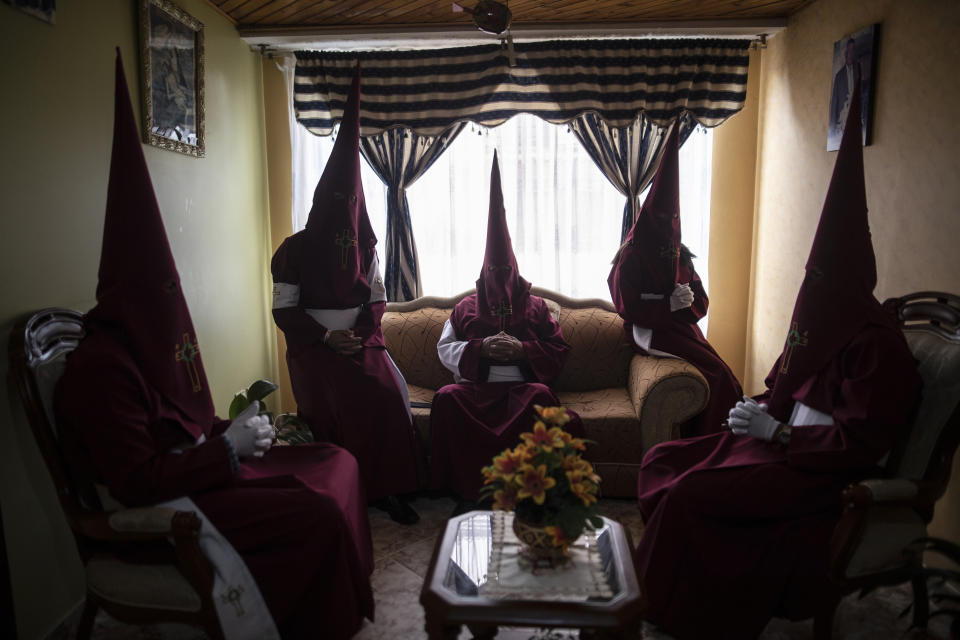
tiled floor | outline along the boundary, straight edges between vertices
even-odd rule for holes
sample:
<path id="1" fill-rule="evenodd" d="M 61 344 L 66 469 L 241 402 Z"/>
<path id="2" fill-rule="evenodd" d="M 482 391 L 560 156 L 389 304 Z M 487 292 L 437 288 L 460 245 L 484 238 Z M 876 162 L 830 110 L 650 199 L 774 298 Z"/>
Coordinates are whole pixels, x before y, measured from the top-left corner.
<path id="1" fill-rule="evenodd" d="M 376 603 L 376 623 L 365 622 L 355 640 L 425 640 L 423 611 L 419 603 L 419 595 L 435 542 L 454 506 L 453 501 L 445 498 L 421 498 L 412 504 L 422 517 L 415 526 L 403 526 L 392 522 L 386 514 L 375 509 L 369 510 L 376 566 L 372 579 Z M 910 601 L 909 587 L 879 590 L 860 600 L 854 594 L 842 602 L 837 612 L 833 637 L 839 640 L 914 640 L 929 638 L 940 640 L 947 638 L 944 621 L 938 620 L 928 632 L 909 631 L 909 619 L 897 617 Z M 133 627 L 121 624 L 102 614 L 98 617 L 93 638 L 97 640 L 202 640 L 206 635 L 194 629 L 177 625 L 157 625 L 150 627 Z M 607 517 L 620 521 L 630 533 L 634 541 L 638 540 L 643 526 L 633 500 L 603 499 L 600 510 Z M 812 622 L 792 623 L 782 620 L 773 620 L 761 635 L 761 640 L 809 640 L 812 636 Z M 497 636 L 497 640 L 564 640 L 576 638 L 576 633 L 567 631 L 551 632 L 533 629 L 503 629 Z M 645 626 L 642 640 L 668 640 L 669 636 Z M 71 625 L 67 624 L 54 639 L 66 638 Z M 460 640 L 470 638 L 469 632 L 463 630 Z"/>

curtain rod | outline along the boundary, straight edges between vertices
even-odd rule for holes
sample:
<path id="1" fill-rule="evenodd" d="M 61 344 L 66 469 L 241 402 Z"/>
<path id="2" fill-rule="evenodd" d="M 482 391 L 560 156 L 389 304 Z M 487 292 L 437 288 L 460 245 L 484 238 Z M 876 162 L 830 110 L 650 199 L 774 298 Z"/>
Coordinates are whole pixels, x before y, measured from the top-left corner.
<path id="1" fill-rule="evenodd" d="M 681 38 L 685 37 L 730 38 L 755 38 L 762 41 L 786 28 L 787 20 L 783 18 L 735 20 L 673 21 L 633 23 L 588 23 L 580 24 L 558 23 L 514 23 L 507 32 L 499 35 L 485 34 L 471 25 L 441 26 L 360 26 L 348 25 L 340 27 L 309 26 L 299 27 L 238 27 L 239 36 L 250 46 L 261 51 L 282 51 L 318 49 L 333 50 L 356 50 L 376 48 L 434 48 L 440 46 L 454 46 L 497 43 L 509 34 L 514 41 L 558 39 L 637 38 Z"/>

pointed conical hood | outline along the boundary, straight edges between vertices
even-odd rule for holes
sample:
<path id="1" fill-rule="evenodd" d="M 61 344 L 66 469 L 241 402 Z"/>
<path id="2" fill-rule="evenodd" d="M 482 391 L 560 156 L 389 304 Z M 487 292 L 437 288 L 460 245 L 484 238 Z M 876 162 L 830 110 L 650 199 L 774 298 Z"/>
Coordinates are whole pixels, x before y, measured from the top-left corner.
<path id="1" fill-rule="evenodd" d="M 517 314 L 522 313 L 531 285 L 520 276 L 506 220 L 497 154 L 495 151 L 491 171 L 490 191 L 486 243 L 482 272 L 476 282 L 476 288 L 478 300 L 478 313 L 489 317 L 491 321 L 499 325 L 503 317 L 505 326 L 510 323 L 505 314 L 512 315 L 512 309 L 517 309 Z"/>
<path id="2" fill-rule="evenodd" d="M 658 169 L 649 192 L 633 225 L 624 242 L 608 277 L 608 284 L 614 305 L 620 315 L 628 319 L 638 311 L 642 293 L 668 295 L 673 291 L 677 278 L 681 238 L 681 229 L 679 207 L 679 184 L 678 141 L 679 123 L 675 123 L 668 136 Z"/>
<path id="3" fill-rule="evenodd" d="M 861 95 L 859 78 L 853 94 L 846 124 L 817 229 L 806 265 L 806 274 L 799 291 L 781 357 L 770 375 L 774 380 L 769 405 L 769 412 L 783 422 L 789 419 L 797 391 L 847 344 L 866 323 L 895 326 L 892 316 L 884 312 L 872 293 L 876 283 L 876 264 L 869 231 L 865 190 L 861 126 Z M 827 407 L 813 407 L 823 411 Z"/>
<path id="4" fill-rule="evenodd" d="M 377 242 L 366 209 L 361 176 L 359 141 L 360 70 L 358 65 L 350 87 L 336 142 L 315 190 L 312 206 L 306 226 L 308 252 L 302 256 L 300 291 L 302 305 L 314 308 L 343 308 L 357 306 L 368 301 L 370 293 L 366 270 L 366 258 Z"/>
<path id="5" fill-rule="evenodd" d="M 91 325 L 114 333 L 129 347 L 145 379 L 196 425 L 211 425 L 213 416 L 213 406 L 189 311 L 180 286 L 180 278 L 172 256 L 143 153 L 118 48 L 116 62 L 115 114 L 113 144 L 97 293 L 97 305 L 88 313 L 87 320 Z"/>

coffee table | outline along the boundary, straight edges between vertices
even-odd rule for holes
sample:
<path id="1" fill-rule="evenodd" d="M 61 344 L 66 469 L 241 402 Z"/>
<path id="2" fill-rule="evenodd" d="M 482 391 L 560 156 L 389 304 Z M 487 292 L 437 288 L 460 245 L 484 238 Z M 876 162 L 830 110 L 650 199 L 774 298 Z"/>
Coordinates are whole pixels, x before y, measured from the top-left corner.
<path id="1" fill-rule="evenodd" d="M 604 526 L 596 532 L 596 542 L 592 552 L 599 560 L 600 571 L 606 576 L 607 596 L 547 596 L 529 592 L 512 595 L 484 596 L 492 585 L 487 585 L 493 539 L 495 511 L 473 511 L 449 520 L 435 547 L 421 593 L 420 600 L 425 612 L 427 635 L 432 640 L 457 638 L 462 625 L 466 625 L 476 638 L 494 638 L 498 626 L 549 628 L 574 628 L 592 630 L 591 637 L 636 637 L 640 622 L 640 592 L 633 566 L 629 541 L 621 525 L 604 517 Z M 508 529 L 512 521 L 512 514 L 499 514 L 506 522 Z"/>

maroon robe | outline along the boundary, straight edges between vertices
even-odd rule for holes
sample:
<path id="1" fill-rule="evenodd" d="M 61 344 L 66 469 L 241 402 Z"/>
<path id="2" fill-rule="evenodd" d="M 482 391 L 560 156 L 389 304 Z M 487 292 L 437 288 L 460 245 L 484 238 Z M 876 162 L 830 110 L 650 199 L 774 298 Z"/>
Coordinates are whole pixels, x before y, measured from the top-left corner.
<path id="1" fill-rule="evenodd" d="M 707 381 L 709 388 L 708 407 L 681 427 L 683 436 L 704 435 L 720 431 L 730 409 L 742 396 L 742 389 L 734 374 L 703 335 L 697 323 L 707 312 L 709 301 L 701 280 L 693 267 L 692 262 L 681 260 L 678 267 L 678 282 L 689 283 L 695 298 L 690 307 L 671 312 L 669 294 L 664 295 L 664 299 L 636 300 L 624 322 L 625 333 L 637 352 L 646 354 L 646 350 L 635 343 L 633 336 L 633 324 L 652 330 L 650 348 L 679 357 L 696 367 Z M 642 274 L 636 273 L 621 276 L 621 282 L 629 281 L 628 285 L 638 291 L 651 291 L 643 281 Z"/>
<path id="2" fill-rule="evenodd" d="M 364 496 L 355 459 L 347 452 L 331 444 L 274 447 L 261 458 L 244 458 L 234 473 L 222 434 L 231 422 L 215 418 L 204 424 L 193 423 L 148 382 L 130 351 L 113 330 L 108 331 L 88 325 L 88 335 L 68 358 L 66 370 L 56 389 L 55 404 L 60 424 L 75 437 L 92 469 L 114 498 L 127 506 L 148 505 L 185 495 L 190 498 L 242 557 L 253 576 L 278 627 L 285 638 L 314 638 L 320 628 L 328 638 L 348 638 L 360 628 L 363 616 L 373 619 L 374 605 L 369 579 L 373 569 L 373 554 Z M 190 447 L 200 433 L 207 441 Z"/>
<path id="3" fill-rule="evenodd" d="M 369 282 L 377 241 L 367 215 L 361 177 L 359 143 L 360 71 L 357 67 L 345 106 L 338 137 L 314 193 L 313 203 L 305 229 L 287 238 L 274 254 L 271 267 L 276 290 L 297 287 L 297 299 L 274 304 L 273 317 L 287 339 L 287 362 L 299 415 L 308 422 L 315 437 L 344 447 L 357 458 L 368 499 L 374 500 L 419 489 L 423 461 L 419 443 L 403 393 L 405 382 L 397 379 L 382 336 L 380 321 L 385 308 L 385 297 L 370 295 L 374 285 L 383 293 L 382 282 Z M 352 332 L 362 339 L 363 348 L 354 355 L 342 355 L 323 343 L 328 329 L 308 314 L 307 309 L 344 310 L 362 307 Z"/>
<path id="4" fill-rule="evenodd" d="M 299 415 L 308 422 L 316 439 L 334 443 L 347 449 L 357 458 L 367 496 L 371 500 L 419 489 L 423 462 L 415 430 L 384 345 L 380 322 L 386 303 L 364 304 L 353 330 L 356 336 L 363 338 L 363 349 L 351 356 L 337 353 L 322 341 L 327 329 L 306 313 L 302 290 L 300 306 L 273 309 L 274 318 L 287 339 L 287 362 Z M 306 230 L 286 239 L 272 259 L 273 281 L 296 285 L 300 283 L 300 256 L 309 246 Z M 372 246 L 366 257 L 367 267 L 374 258 Z"/>
<path id="5" fill-rule="evenodd" d="M 709 386 L 709 398 L 705 410 L 682 426 L 683 436 L 703 435 L 720 431 L 730 409 L 742 396 L 741 386 L 730 369 L 705 338 L 696 323 L 706 314 L 709 302 L 701 281 L 694 268 L 689 253 L 681 243 L 679 199 L 678 126 L 674 126 L 667 140 L 665 150 L 649 193 L 633 225 L 616 257 L 607 281 L 615 308 L 624 320 L 627 337 L 640 353 L 647 352 L 633 341 L 633 325 L 653 331 L 650 348 L 682 358 L 697 368 L 704 376 Z M 676 284 L 688 284 L 694 295 L 692 307 L 671 311 L 670 298 Z M 650 294 L 662 296 L 658 299 L 648 298 Z"/>
<path id="6" fill-rule="evenodd" d="M 475 293 L 462 299 L 452 311 L 449 322 L 456 339 L 467 343 L 460 354 L 456 384 L 443 386 L 433 398 L 431 410 L 431 446 L 432 488 L 450 489 L 464 499 L 475 500 L 482 486 L 482 467 L 489 465 L 495 455 L 518 444 L 521 433 L 532 430 L 536 416 L 532 405 L 559 406 L 559 400 L 547 386 L 558 374 L 571 347 L 563 338 L 559 324 L 554 320 L 542 298 L 530 295 L 530 283 L 520 276 L 506 220 L 497 153 L 492 161 L 485 254 Z M 503 363 L 481 356 L 483 340 L 502 331 L 522 342 L 524 358 L 516 363 Z M 524 381 L 487 381 L 491 365 L 517 364 Z M 584 437 L 582 421 L 571 411 L 571 419 L 564 429 L 577 437 Z"/>
<path id="7" fill-rule="evenodd" d="M 866 327 L 796 394 L 794 399 L 833 417 L 834 425 L 794 426 L 788 447 L 729 432 L 663 443 L 651 449 L 644 458 L 638 481 L 638 501 L 646 526 L 634 560 L 646 605 L 645 617 L 679 638 L 718 638 L 747 639 L 757 636 L 774 614 L 800 620 L 812 616 L 821 599 L 835 593 L 826 576 L 830 537 L 842 511 L 841 493 L 848 484 L 878 472 L 876 464 L 899 435 L 920 392 L 914 361 L 899 330 L 872 324 Z"/>
<path id="8" fill-rule="evenodd" d="M 55 406 L 66 441 L 77 443 L 69 459 L 74 468 L 106 485 L 114 498 L 130 506 L 151 504 L 187 495 L 243 557 L 279 630 L 288 638 L 314 638 L 319 627 L 329 629 L 329 637 L 348 638 L 359 627 L 363 616 L 373 617 L 373 602 L 369 579 L 372 569 L 372 545 L 355 461 L 343 450 L 323 445 L 268 452 L 263 458 L 232 462 L 232 447 L 222 435 L 231 423 L 216 419 L 197 340 L 145 161 L 118 50 L 115 68 L 115 123 L 96 305 L 85 317 L 86 336 L 70 356 L 55 392 Z"/>
<path id="9" fill-rule="evenodd" d="M 526 358 L 519 366 L 527 382 L 486 382 L 491 361 L 480 354 L 483 338 L 497 333 L 499 328 L 484 322 L 470 322 L 477 317 L 477 294 L 465 298 L 454 308 L 451 319 L 459 340 L 468 341 L 459 362 L 459 374 L 467 381 L 442 387 L 433 398 L 430 417 L 432 488 L 450 489 L 464 499 L 476 500 L 482 485 L 481 468 L 490 464 L 495 455 L 518 444 L 521 433 L 531 431 L 535 420 L 533 405 L 560 406 L 559 400 L 547 385 L 559 374 L 570 347 L 563 339 L 559 324 L 554 320 L 542 298 L 528 295 L 525 313 L 516 315 L 521 319 L 508 326 L 506 331 L 522 342 Z M 563 428 L 576 437 L 584 437 L 582 421 L 571 411 L 572 420 Z"/>
<path id="10" fill-rule="evenodd" d="M 832 424 L 793 425 L 786 445 L 730 432 L 659 444 L 645 455 L 638 480 L 638 500 L 646 527 L 634 559 L 646 605 L 645 616 L 679 638 L 755 638 L 774 614 L 796 620 L 806 618 L 839 595 L 827 578 L 829 539 L 842 511 L 841 491 L 850 483 L 882 471 L 876 466 L 899 436 L 918 400 L 921 382 L 914 359 L 899 328 L 871 294 L 876 282 L 875 260 L 868 227 L 859 121 L 859 92 L 856 88 L 850 112 L 857 116 L 845 131 L 783 349 L 766 380 L 768 391 L 757 400 L 769 404 L 769 414 L 782 423 L 792 419 L 797 402 L 831 418 Z"/>

